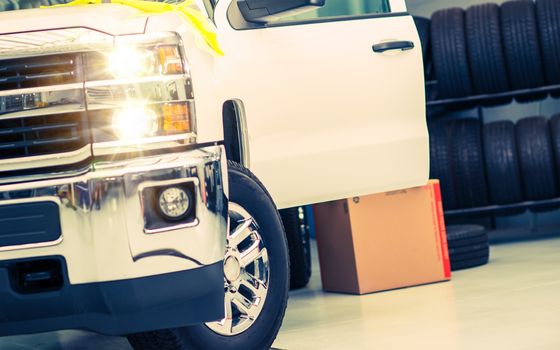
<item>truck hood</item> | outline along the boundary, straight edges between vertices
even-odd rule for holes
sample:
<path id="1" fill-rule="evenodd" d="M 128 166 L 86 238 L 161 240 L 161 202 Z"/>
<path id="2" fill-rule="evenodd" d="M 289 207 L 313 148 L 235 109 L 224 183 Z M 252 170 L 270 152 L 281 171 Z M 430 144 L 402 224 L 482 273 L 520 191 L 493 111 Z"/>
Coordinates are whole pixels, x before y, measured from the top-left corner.
<path id="1" fill-rule="evenodd" d="M 0 35 L 3 34 L 36 31 L 77 27 L 83 27 L 114 35 L 139 34 L 144 32 L 148 16 L 138 10 L 128 6 L 113 4 L 104 4 L 102 5 L 78 6 L 38 9 L 11 11 L 0 13 Z"/>

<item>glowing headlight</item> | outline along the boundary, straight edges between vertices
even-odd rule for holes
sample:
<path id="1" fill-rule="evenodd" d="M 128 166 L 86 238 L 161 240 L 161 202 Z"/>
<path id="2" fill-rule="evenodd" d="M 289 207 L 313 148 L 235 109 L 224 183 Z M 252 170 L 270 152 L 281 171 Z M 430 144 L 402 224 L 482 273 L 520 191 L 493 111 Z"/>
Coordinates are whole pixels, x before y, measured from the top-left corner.
<path id="1" fill-rule="evenodd" d="M 82 53 L 83 75 L 85 83 L 87 110 L 93 144 L 94 155 L 105 155 L 128 152 L 134 153 L 146 150 L 156 150 L 179 147 L 196 143 L 196 115 L 193 86 L 189 70 L 188 62 L 181 49 L 181 38 L 177 33 L 165 32 L 148 34 L 115 36 L 110 44 Z M 170 208 L 175 201 L 171 201 L 166 210 L 172 212 Z M 165 198 L 170 199 L 169 192 Z"/>
<path id="2" fill-rule="evenodd" d="M 113 119 L 113 128 L 116 135 L 122 140 L 135 140 L 155 136 L 158 131 L 158 117 L 156 113 L 148 108 L 138 107 L 129 107 L 115 112 Z"/>
<path id="3" fill-rule="evenodd" d="M 154 137 L 184 134 L 192 132 L 189 102 L 177 103 L 152 104 L 148 107 L 141 101 L 136 101 L 133 106 L 117 110 L 113 114 L 111 123 L 114 135 L 121 141 L 130 141 L 137 142 L 143 139 Z"/>
<path id="4" fill-rule="evenodd" d="M 135 47 L 123 46 L 115 48 L 115 51 L 108 55 L 108 68 L 112 76 L 119 78 L 131 78 L 159 74 L 167 75 L 172 74 L 180 74 L 184 73 L 183 65 L 178 46 Z"/>
<path id="5" fill-rule="evenodd" d="M 134 48 L 124 47 L 125 48 L 120 48 L 108 56 L 109 61 L 108 64 L 110 72 L 116 77 L 121 78 L 129 78 L 146 75 L 153 71 L 154 63 L 154 56 L 150 54 L 150 52 L 146 50 L 142 50 Z"/>

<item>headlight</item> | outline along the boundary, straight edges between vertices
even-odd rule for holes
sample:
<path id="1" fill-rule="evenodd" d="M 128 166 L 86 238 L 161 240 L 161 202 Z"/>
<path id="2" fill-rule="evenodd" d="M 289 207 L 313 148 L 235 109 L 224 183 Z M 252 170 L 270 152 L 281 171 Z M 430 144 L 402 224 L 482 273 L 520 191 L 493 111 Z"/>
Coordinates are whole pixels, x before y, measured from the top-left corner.
<path id="1" fill-rule="evenodd" d="M 139 140 L 143 138 L 156 136 L 158 129 L 158 117 L 154 111 L 148 108 L 140 107 L 129 107 L 124 109 L 116 111 L 112 123 L 115 134 L 122 140 Z"/>
<path id="2" fill-rule="evenodd" d="M 138 101 L 137 105 L 129 106 L 115 111 L 111 122 L 114 135 L 121 141 L 132 141 L 137 142 L 147 138 L 166 136 L 189 133 L 191 132 L 190 111 L 188 104 L 184 103 L 168 103 L 161 105 L 157 105 L 147 106 Z"/>
<path id="3" fill-rule="evenodd" d="M 147 50 L 139 50 L 139 49 L 124 47 L 126 48 L 119 48 L 107 56 L 108 68 L 112 75 L 118 78 L 133 78 L 149 74 L 154 72 L 154 55 Z"/>
<path id="4" fill-rule="evenodd" d="M 140 48 L 126 46 L 118 47 L 112 52 L 106 56 L 108 71 L 116 78 L 134 78 L 159 74 L 167 75 L 174 74 L 183 74 L 184 70 L 181 57 L 177 46 L 165 46 L 147 47 Z"/>
<path id="5" fill-rule="evenodd" d="M 92 127 L 93 149 L 95 155 L 140 151 L 161 148 L 175 147 L 195 142 L 195 114 L 193 89 L 188 67 L 180 49 L 180 38 L 175 33 L 160 33 L 156 34 L 116 37 L 115 46 L 112 51 L 89 52 L 85 54 L 86 96 L 89 120 Z"/>

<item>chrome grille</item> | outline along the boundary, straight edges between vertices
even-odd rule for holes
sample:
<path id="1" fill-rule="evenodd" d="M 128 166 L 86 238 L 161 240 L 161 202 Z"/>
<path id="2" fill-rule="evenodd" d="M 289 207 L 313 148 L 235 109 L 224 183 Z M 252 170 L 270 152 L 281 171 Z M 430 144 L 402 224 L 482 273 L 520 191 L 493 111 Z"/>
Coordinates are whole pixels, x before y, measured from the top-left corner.
<path id="1" fill-rule="evenodd" d="M 59 54 L 57 55 L 42 56 L 4 60 L 0 61 L 0 91 L 55 85 L 68 84 L 79 82 L 83 79 L 79 70 L 80 65 L 78 61 L 82 59 L 80 54 Z"/>
<path id="2" fill-rule="evenodd" d="M 45 116 L 29 117 L 0 120 L 0 160 L 23 157 L 27 157 L 61 153 L 69 152 L 77 150 L 85 146 L 89 143 L 89 139 L 84 131 L 85 129 L 86 117 L 85 113 L 69 113 L 65 114 L 57 114 Z"/>

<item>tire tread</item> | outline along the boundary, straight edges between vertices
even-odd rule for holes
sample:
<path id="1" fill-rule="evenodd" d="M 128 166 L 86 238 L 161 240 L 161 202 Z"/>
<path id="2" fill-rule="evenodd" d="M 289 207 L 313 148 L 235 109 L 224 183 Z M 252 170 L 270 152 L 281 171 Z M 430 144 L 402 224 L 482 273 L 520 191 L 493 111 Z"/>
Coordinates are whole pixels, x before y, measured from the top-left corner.
<path id="1" fill-rule="evenodd" d="M 509 90 L 509 83 L 506 69 L 501 37 L 501 29 L 499 15 L 499 9 L 498 4 L 488 3 L 472 6 L 467 9 L 465 19 L 469 61 L 470 65 L 474 90 L 475 94 L 487 94 L 503 92 Z"/>
<path id="2" fill-rule="evenodd" d="M 455 182 L 455 189 L 457 196 L 457 203 L 459 208 L 463 208 L 480 207 L 488 205 L 488 190 L 485 175 L 484 162 L 484 158 L 482 146 L 481 125 L 477 119 L 470 118 L 454 121 L 451 135 L 451 150 L 453 165 L 453 171 Z"/>
<path id="3" fill-rule="evenodd" d="M 522 182 L 515 136 L 515 126 L 513 122 L 509 121 L 500 121 L 487 124 L 483 127 L 483 139 L 486 169 L 489 188 L 490 199 L 492 203 L 501 205 L 506 204 L 517 203 L 523 201 Z"/>
<path id="4" fill-rule="evenodd" d="M 431 20 L 431 41 L 432 63 L 433 63 L 438 83 L 438 90 L 441 98 L 447 98 L 462 97 L 471 95 L 473 91 L 468 61 L 467 54 L 467 48 L 464 21 L 464 10 L 460 8 L 449 8 L 451 9 L 439 10 L 433 14 Z"/>
<path id="5" fill-rule="evenodd" d="M 558 189 L 553 158 L 553 148 L 547 119 L 544 117 L 528 117 L 517 122 L 516 127 L 517 148 L 519 152 L 520 167 L 522 175 L 524 191 L 527 200 L 542 200 L 556 197 L 558 193 Z"/>
<path id="6" fill-rule="evenodd" d="M 500 10 L 500 17 L 502 29 L 503 42 L 507 68 L 512 89 L 516 90 L 521 89 L 536 88 L 544 85 L 544 75 L 537 26 L 535 7 L 532 0 L 515 0 L 502 3 Z"/>
<path id="7" fill-rule="evenodd" d="M 536 8 L 539 30 L 539 34 L 546 80 L 548 84 L 560 84 L 560 1 L 556 0 L 536 0 Z"/>

